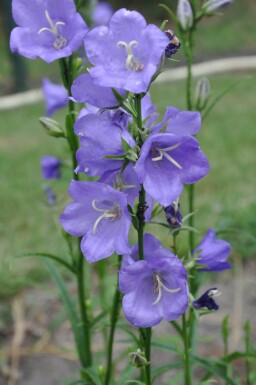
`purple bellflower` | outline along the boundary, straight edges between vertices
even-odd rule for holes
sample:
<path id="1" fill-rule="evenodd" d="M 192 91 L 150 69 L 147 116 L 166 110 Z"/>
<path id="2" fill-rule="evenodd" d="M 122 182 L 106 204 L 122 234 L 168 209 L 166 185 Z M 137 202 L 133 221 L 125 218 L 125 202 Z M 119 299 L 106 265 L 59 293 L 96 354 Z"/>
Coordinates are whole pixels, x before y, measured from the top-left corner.
<path id="1" fill-rule="evenodd" d="M 181 193 L 183 188 L 183 184 L 191 184 L 196 182 L 205 176 L 209 171 L 209 164 L 207 159 L 201 150 L 199 144 L 195 138 L 188 136 L 179 136 L 168 133 L 163 134 L 157 134 L 149 136 L 142 146 L 140 157 L 136 164 L 135 169 L 140 182 L 144 184 L 145 190 L 158 202 L 165 207 L 170 205 L 178 198 Z"/>
<path id="2" fill-rule="evenodd" d="M 78 76 L 75 80 L 73 84 L 71 89 L 73 97 L 76 102 L 83 103 L 88 103 L 96 107 L 101 108 L 107 108 L 117 106 L 118 102 L 113 92 L 110 87 L 107 87 L 96 85 L 93 79 L 89 73 Z M 119 89 L 118 88 L 118 93 L 124 96 L 125 92 Z"/>
<path id="3" fill-rule="evenodd" d="M 218 310 L 219 308 L 218 304 L 215 302 L 214 297 L 216 297 L 220 295 L 221 293 L 216 289 L 218 288 L 210 288 L 212 289 L 208 289 L 201 297 L 194 301 L 193 302 L 192 304 L 195 309 L 203 309 L 214 310 Z"/>
<path id="4" fill-rule="evenodd" d="M 98 2 L 92 13 L 92 15 L 91 17 L 94 24 L 94 26 L 106 26 L 108 25 L 112 15 L 113 15 L 113 9 L 109 3 L 105 2 Z"/>
<path id="5" fill-rule="evenodd" d="M 159 116 L 159 114 L 155 111 L 157 111 L 156 107 L 152 102 L 149 94 L 148 94 L 144 96 L 141 101 L 142 119 L 144 128 L 148 129 L 147 130 L 151 131 L 152 128 Z"/>
<path id="6" fill-rule="evenodd" d="M 130 249 L 128 239 L 128 235 L 131 223 L 131 218 L 127 208 L 127 198 L 125 194 L 105 184 L 97 182 L 81 182 L 73 180 L 70 185 L 69 190 L 69 195 L 74 199 L 73 203 L 68 204 L 60 218 L 60 222 L 67 233 L 77 237 L 82 237 L 81 248 L 83 254 L 88 262 L 94 262 L 109 257 L 115 252 L 119 254 L 129 253 Z"/>
<path id="7" fill-rule="evenodd" d="M 13 13 L 13 17 L 18 26 L 12 30 L 10 41 L 10 46 L 12 51 L 31 59 L 41 58 L 48 63 L 61 58 L 69 56 L 80 46 L 88 30 L 87 26 L 80 14 L 76 12 L 76 8 L 73 0 L 39 0 L 35 1 L 27 0 L 13 0 L 12 5 Z"/>
<path id="8" fill-rule="evenodd" d="M 112 16 L 108 27 L 104 26 L 94 28 L 85 36 L 85 47 L 88 58 L 94 66 L 90 69 L 90 73 L 95 83 L 101 86 L 119 88 L 136 93 L 146 92 L 150 84 L 151 80 L 157 69 L 169 40 L 165 34 L 157 27 L 151 24 L 147 26 L 145 20 L 142 15 L 135 11 L 129 11 L 125 9 L 120 9 Z"/>
<path id="9" fill-rule="evenodd" d="M 229 243 L 225 241 L 220 239 L 216 239 L 216 235 L 214 229 L 210 228 L 202 240 L 201 243 L 197 246 L 193 252 L 193 255 L 198 254 L 197 262 L 206 266 L 205 268 L 200 268 L 200 271 L 220 271 L 228 269 L 231 267 L 230 263 L 226 262 L 231 250 L 231 247 Z"/>
<path id="10" fill-rule="evenodd" d="M 161 243 L 150 234 L 145 234 L 144 239 L 144 260 L 138 260 L 138 248 L 136 245 L 132 251 L 132 255 L 135 261 L 123 265 L 119 273 L 119 283 L 120 291 L 124 293 L 123 302 L 123 310 L 126 317 L 130 323 L 137 327 L 151 327 L 156 325 L 164 319 L 169 321 L 174 320 L 181 316 L 186 311 L 188 304 L 188 298 L 187 277 L 186 270 L 179 259 L 169 250 L 161 246 Z"/>
<path id="11" fill-rule="evenodd" d="M 197 134 L 201 127 L 201 116 L 199 112 L 191 111 L 181 111 L 177 108 L 173 107 L 167 107 L 165 113 L 163 120 L 158 124 L 156 125 L 152 131 L 154 133 L 159 133 L 162 128 L 166 125 L 165 133 L 170 133 L 181 136 L 191 136 Z"/>
<path id="12" fill-rule="evenodd" d="M 61 175 L 60 173 L 61 161 L 57 158 L 53 156 L 43 156 L 41 159 L 41 165 L 42 177 L 47 180 L 50 179 L 59 179 Z"/>
<path id="13" fill-rule="evenodd" d="M 80 138 L 80 147 L 77 152 L 77 158 L 78 166 L 76 170 L 78 172 L 83 172 L 90 176 L 100 176 L 109 171 L 120 170 L 123 162 L 122 159 L 109 159 L 104 157 L 111 155 L 112 156 L 124 155 L 121 139 L 122 138 L 131 146 L 135 145 L 134 139 L 131 136 L 127 130 L 122 129 L 122 127 L 114 122 L 112 117 L 108 112 L 99 114 L 89 114 L 79 119 L 75 124 L 75 132 Z"/>
<path id="14" fill-rule="evenodd" d="M 55 112 L 64 107 L 68 104 L 69 99 L 68 98 L 68 93 L 64 86 L 55 84 L 50 81 L 49 79 L 45 78 L 42 83 L 43 92 L 45 101 L 46 109 L 46 115 L 49 116 L 53 115 Z"/>

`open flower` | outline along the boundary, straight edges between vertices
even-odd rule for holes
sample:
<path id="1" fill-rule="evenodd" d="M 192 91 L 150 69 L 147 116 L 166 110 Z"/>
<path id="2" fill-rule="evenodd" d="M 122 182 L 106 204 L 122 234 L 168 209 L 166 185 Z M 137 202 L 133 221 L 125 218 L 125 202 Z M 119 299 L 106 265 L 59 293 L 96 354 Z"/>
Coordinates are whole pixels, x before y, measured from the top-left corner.
<path id="1" fill-rule="evenodd" d="M 90 73 L 96 84 L 103 86 L 124 89 L 136 93 L 146 92 L 149 86 L 152 77 L 156 71 L 169 40 L 159 28 L 151 24 L 147 26 L 145 20 L 142 15 L 135 11 L 129 11 L 125 9 L 120 9 L 112 16 L 108 27 L 104 26 L 94 28 L 85 36 L 85 47 L 87 55 L 90 61 L 94 66 L 90 69 Z"/>
<path id="2" fill-rule="evenodd" d="M 116 156 L 124 154 L 121 138 L 123 138 L 129 145 L 134 146 L 135 142 L 128 132 L 116 123 L 116 115 L 112 116 L 110 112 L 104 112 L 100 114 L 89 114 L 84 116 L 77 121 L 75 125 L 75 132 L 80 138 L 80 147 L 77 153 L 77 159 L 78 163 L 77 172 L 84 172 L 90 176 L 100 176 L 109 171 L 120 170 L 123 162 L 122 159 L 109 159 L 104 157 L 109 156 Z M 126 119 L 126 115 L 124 113 L 124 119 Z"/>
<path id="3" fill-rule="evenodd" d="M 123 302 L 123 310 L 126 317 L 130 323 L 138 327 L 151 327 L 157 325 L 162 319 L 170 321 L 178 318 L 186 311 L 188 304 L 188 298 L 187 277 L 186 270 L 179 259 L 169 250 L 161 246 L 161 243 L 150 234 L 145 234 L 144 241 L 145 247 L 143 260 L 139 260 L 137 253 L 138 247 L 133 248 L 132 255 L 136 262 L 126 263 L 119 272 L 119 286 L 122 293 L 124 293 Z"/>
<path id="4" fill-rule="evenodd" d="M 47 180 L 50 179 L 59 179 L 61 174 L 60 173 L 61 162 L 58 158 L 54 156 L 50 156 L 46 155 L 41 158 L 41 169 L 43 178 Z"/>
<path id="5" fill-rule="evenodd" d="M 83 254 L 88 262 L 94 262 L 110 256 L 115 252 L 119 254 L 129 253 L 130 249 L 128 239 L 128 235 L 131 223 L 131 218 L 127 209 L 127 199 L 125 194 L 105 184 L 97 182 L 81 182 L 73 180 L 70 185 L 69 194 L 75 202 L 68 204 L 61 216 L 60 221 L 65 231 L 74 236 L 78 237 L 82 237 L 81 248 Z"/>
<path id="6" fill-rule="evenodd" d="M 170 205 L 178 198 L 181 193 L 183 188 L 183 184 L 191 184 L 196 182 L 206 175 L 209 171 L 209 164 L 207 159 L 201 150 L 199 144 L 195 138 L 188 136 L 179 136 L 167 133 L 165 134 L 157 134 L 149 136 L 142 146 L 140 157 L 136 164 L 135 169 L 140 182 L 144 184 L 145 190 L 157 201 L 165 207 Z"/>
<path id="7" fill-rule="evenodd" d="M 12 5 L 13 13 L 13 17 L 18 26 L 11 32 L 10 45 L 12 51 L 31 59 L 40 58 L 49 63 L 57 59 L 69 56 L 78 49 L 82 42 L 84 37 L 88 30 L 88 28 L 81 16 L 76 12 L 76 8 L 73 0 L 39 0 L 35 1 L 27 0 L 13 0 Z"/>
<path id="8" fill-rule="evenodd" d="M 46 116 L 50 116 L 55 112 L 64 107 L 68 104 L 68 93 L 64 86 L 52 83 L 49 79 L 45 78 L 44 77 L 42 85 L 46 108 Z"/>
<path id="9" fill-rule="evenodd" d="M 95 26 L 108 25 L 110 20 L 113 13 L 113 9 L 111 5 L 107 2 L 98 2 L 93 10 L 92 15 L 92 20 Z"/>
<path id="10" fill-rule="evenodd" d="M 229 243 L 225 241 L 220 239 L 216 239 L 216 235 L 214 229 L 210 228 L 206 234 L 199 245 L 197 246 L 193 252 L 193 255 L 198 254 L 197 262 L 206 266 L 205 268 L 200 269 L 200 271 L 220 271 L 228 269 L 231 267 L 230 263 L 226 262 L 231 250 L 231 247 Z"/>

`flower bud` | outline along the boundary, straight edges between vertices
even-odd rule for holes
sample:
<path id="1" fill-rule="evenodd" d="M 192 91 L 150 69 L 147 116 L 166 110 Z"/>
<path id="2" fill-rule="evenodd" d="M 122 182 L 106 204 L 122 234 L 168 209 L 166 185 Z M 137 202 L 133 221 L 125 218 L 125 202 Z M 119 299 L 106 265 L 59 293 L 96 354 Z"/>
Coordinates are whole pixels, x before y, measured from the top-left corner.
<path id="1" fill-rule="evenodd" d="M 166 219 L 171 228 L 172 228 L 176 229 L 181 227 L 182 225 L 182 219 L 183 219 L 182 215 L 180 211 L 180 204 L 176 201 L 170 205 L 164 208 Z"/>
<path id="2" fill-rule="evenodd" d="M 147 366 L 149 363 L 146 358 L 144 352 L 141 351 L 141 349 L 137 349 L 137 350 L 138 351 L 129 353 L 130 361 L 130 363 L 134 366 L 138 368 L 140 367 Z"/>
<path id="3" fill-rule="evenodd" d="M 202 10 L 206 13 L 211 13 L 217 10 L 222 7 L 226 6 L 232 3 L 234 1 L 232 0 L 207 0 L 203 5 Z"/>
<path id="4" fill-rule="evenodd" d="M 39 120 L 43 127 L 45 131 L 49 136 L 58 137 L 65 137 L 65 135 L 59 123 L 56 121 L 50 118 L 46 117 L 40 117 Z"/>
<path id="5" fill-rule="evenodd" d="M 177 12 L 177 17 L 180 24 L 183 29 L 183 30 L 187 30 L 192 27 L 193 23 L 193 11 L 191 6 L 189 0 L 180 0 L 178 1 Z"/>
<path id="6" fill-rule="evenodd" d="M 218 305 L 213 298 L 218 296 L 222 293 L 220 292 L 219 292 L 217 288 L 212 288 L 210 289 L 209 289 L 198 299 L 194 301 L 193 302 L 192 304 L 195 309 L 201 309 L 206 308 L 209 310 L 218 310 L 219 306 Z"/>
<path id="7" fill-rule="evenodd" d="M 170 58 L 171 58 L 171 56 L 177 52 L 181 45 L 179 39 L 175 36 L 174 32 L 170 29 L 164 32 L 167 37 L 169 38 L 170 42 L 167 46 L 165 50 L 165 57 Z"/>
<path id="8" fill-rule="evenodd" d="M 208 99 L 210 95 L 211 89 L 209 81 L 207 78 L 203 78 L 199 79 L 196 85 L 195 94 L 195 102 L 196 110 L 202 111 L 205 106 L 206 106 Z"/>

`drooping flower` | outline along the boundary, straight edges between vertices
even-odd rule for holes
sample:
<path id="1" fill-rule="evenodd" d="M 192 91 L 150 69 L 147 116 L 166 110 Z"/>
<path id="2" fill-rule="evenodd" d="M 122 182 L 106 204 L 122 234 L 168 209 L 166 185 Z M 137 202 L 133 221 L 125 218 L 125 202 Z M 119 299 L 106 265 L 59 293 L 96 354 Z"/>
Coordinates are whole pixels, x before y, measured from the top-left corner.
<path id="1" fill-rule="evenodd" d="M 96 107 L 101 108 L 107 108 L 117 106 L 118 104 L 117 100 L 111 88 L 112 87 L 107 87 L 96 85 L 91 75 L 89 73 L 83 74 L 77 77 L 74 82 L 71 90 L 73 96 L 76 102 L 83 103 L 88 103 Z M 118 93 L 124 96 L 125 92 L 119 89 L 118 88 Z"/>
<path id="2" fill-rule="evenodd" d="M 78 237 L 82 237 L 81 248 L 83 254 L 88 262 L 94 262 L 109 257 L 115 252 L 119 254 L 129 253 L 130 249 L 128 239 L 128 235 L 131 223 L 131 218 L 127 209 L 127 198 L 125 194 L 103 183 L 95 182 L 81 182 L 72 180 L 69 189 L 69 195 L 74 199 L 73 203 L 68 204 L 61 216 L 60 221 L 65 231 L 74 236 Z"/>
<path id="3" fill-rule="evenodd" d="M 78 166 L 76 170 L 78 172 L 84 172 L 90 176 L 100 176 L 109 171 L 120 170 L 123 162 L 122 159 L 109 159 L 105 156 L 120 156 L 124 154 L 124 150 L 122 146 L 121 137 L 131 146 L 135 146 L 135 143 L 129 132 L 116 123 L 112 116 L 107 111 L 106 113 L 96 114 L 89 114 L 76 121 L 75 128 L 75 133 L 80 137 L 80 147 L 77 152 L 77 158 Z"/>
<path id="4" fill-rule="evenodd" d="M 12 30 L 10 41 L 10 46 L 12 51 L 31 59 L 40 58 L 49 63 L 57 59 L 69 56 L 81 45 L 88 28 L 81 16 L 76 12 L 76 8 L 73 0 L 39 0 L 35 1 L 27 0 L 12 0 L 13 17 L 18 26 Z"/>
<path id="5" fill-rule="evenodd" d="M 179 39 L 175 36 L 174 32 L 170 29 L 164 32 L 169 39 L 169 43 L 166 48 L 165 51 L 165 57 L 170 58 L 171 58 L 172 55 L 176 54 L 181 45 Z"/>
<path id="6" fill-rule="evenodd" d="M 231 5 L 229 4 L 233 3 L 233 0 L 207 0 L 209 1 L 205 1 L 202 8 L 206 13 L 210 13 L 214 12 L 219 9 L 226 6 Z"/>
<path id="7" fill-rule="evenodd" d="M 57 157 L 51 156 L 43 156 L 41 159 L 41 169 L 43 178 L 47 180 L 50 179 L 59 179 L 61 175 L 60 172 L 61 162 Z"/>
<path id="8" fill-rule="evenodd" d="M 187 110 L 182 111 L 177 108 L 173 107 L 167 107 L 165 113 L 163 120 L 153 128 L 152 133 L 156 133 L 160 132 L 166 125 L 166 127 L 164 132 L 174 134 L 180 136 L 187 136 L 187 135 L 191 136 L 197 134 L 201 127 L 201 116 L 199 112 L 195 111 L 185 111 Z"/>
<path id="9" fill-rule="evenodd" d="M 85 36 L 85 47 L 88 58 L 94 66 L 90 69 L 90 73 L 95 83 L 102 86 L 118 88 L 137 93 L 146 92 L 149 86 L 152 77 L 155 73 L 161 60 L 161 57 L 169 41 L 165 35 L 159 28 L 154 25 L 146 25 L 146 22 L 142 15 L 135 11 L 129 11 L 125 9 L 120 9 L 112 16 L 108 27 L 104 26 L 94 28 Z"/>
<path id="10" fill-rule="evenodd" d="M 205 309 L 205 308 L 209 310 L 218 310 L 219 308 L 218 304 L 215 302 L 214 297 L 216 297 L 220 295 L 221 293 L 216 289 L 218 288 L 210 288 L 212 289 L 208 289 L 201 297 L 194 301 L 193 302 L 192 304 L 195 309 Z"/>
<path id="11" fill-rule="evenodd" d="M 189 0 L 180 0 L 178 1 L 177 12 L 177 17 L 179 22 L 181 26 L 184 30 L 187 30 L 192 27 L 193 23 L 193 13 L 191 5 Z"/>
<path id="12" fill-rule="evenodd" d="M 200 269 L 200 271 L 220 271 L 228 269 L 231 267 L 230 263 L 226 262 L 231 250 L 231 247 L 229 243 L 225 241 L 220 239 L 216 239 L 216 235 L 214 229 L 210 228 L 204 237 L 201 242 L 195 249 L 193 252 L 193 255 L 198 254 L 197 262 L 206 266 L 206 267 Z"/>
<path id="13" fill-rule="evenodd" d="M 94 24 L 94 26 L 101 26 L 105 25 L 106 26 L 108 25 L 110 20 L 113 13 L 113 9 L 111 5 L 109 3 L 105 2 L 98 2 L 93 10 L 92 15 L 91 17 Z"/>
<path id="14" fill-rule="evenodd" d="M 201 150 L 199 144 L 195 138 L 188 136 L 180 136 L 167 133 L 151 135 L 147 138 L 142 147 L 140 157 L 136 164 L 135 169 L 140 182 L 144 184 L 145 190 L 157 201 L 165 207 L 173 203 L 180 195 L 183 188 L 183 184 L 191 184 L 196 182 L 205 176 L 209 171 L 209 164 L 207 159 Z"/>
<path id="15" fill-rule="evenodd" d="M 179 259 L 169 250 L 162 247 L 160 242 L 150 234 L 145 234 L 144 239 L 144 259 L 139 261 L 138 254 L 138 246 L 135 246 L 132 251 L 132 261 L 123 265 L 119 273 L 119 286 L 122 293 L 124 293 L 123 302 L 123 310 L 126 317 L 130 323 L 138 327 L 151 327 L 156 325 L 164 319 L 169 321 L 177 319 L 185 312 L 188 305 L 188 298 L 187 277 L 186 270 Z"/>
<path id="16" fill-rule="evenodd" d="M 52 83 L 49 79 L 45 78 L 44 77 L 42 84 L 43 92 L 45 101 L 46 109 L 46 116 L 50 116 L 55 112 L 64 107 L 68 104 L 69 99 L 68 98 L 68 93 L 64 86 Z"/>

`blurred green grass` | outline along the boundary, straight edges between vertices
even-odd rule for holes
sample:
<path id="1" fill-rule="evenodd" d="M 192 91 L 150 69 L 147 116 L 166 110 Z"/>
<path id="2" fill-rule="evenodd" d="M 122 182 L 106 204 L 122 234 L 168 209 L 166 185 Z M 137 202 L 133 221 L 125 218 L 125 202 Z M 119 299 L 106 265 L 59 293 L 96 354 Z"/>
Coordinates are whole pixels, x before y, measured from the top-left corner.
<path id="1" fill-rule="evenodd" d="M 61 256 L 66 254 L 58 223 L 58 217 L 68 199 L 67 190 L 71 176 L 71 170 L 65 168 L 62 180 L 50 183 L 58 197 L 57 208 L 51 209 L 46 206 L 43 190 L 45 184 L 42 180 L 40 172 L 40 157 L 45 154 L 57 155 L 66 162 L 69 158 L 66 143 L 61 139 L 53 139 L 44 134 L 37 119 L 44 111 L 44 104 L 41 103 L 9 111 L 1 112 L 0 118 L 1 132 L 0 192 L 1 206 L 0 239 L 0 277 L 1 285 L 0 296 L 4 297 L 14 294 L 23 287 L 43 279 L 47 276 L 41 261 L 35 258 L 13 258 L 23 252 L 41 251 L 55 253 Z M 218 229 L 236 228 L 238 232 L 231 232 L 224 236 L 232 242 L 234 252 L 244 257 L 252 257 L 255 253 L 255 243 L 249 233 L 253 234 L 256 225 L 255 174 L 255 141 L 256 137 L 255 122 L 255 101 L 256 73 L 251 73 L 247 75 L 243 74 L 214 76 L 210 77 L 213 93 L 217 93 L 234 83 L 236 79 L 241 79 L 233 90 L 222 99 L 204 123 L 199 135 L 201 146 L 211 164 L 211 173 L 196 185 L 196 225 L 201 232 L 197 239 L 210 227 Z M 185 82 L 175 82 L 173 83 L 157 84 L 152 87 L 152 98 L 162 114 L 167 104 L 185 109 L 184 98 Z M 167 231 L 158 230 L 163 241 L 168 244 L 170 239 Z M 185 191 L 182 201 L 184 215 L 187 211 Z M 57 120 L 64 121 L 64 111 L 56 115 Z"/>

